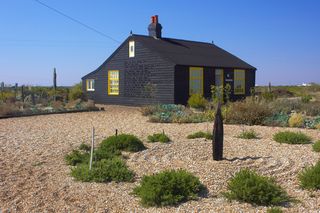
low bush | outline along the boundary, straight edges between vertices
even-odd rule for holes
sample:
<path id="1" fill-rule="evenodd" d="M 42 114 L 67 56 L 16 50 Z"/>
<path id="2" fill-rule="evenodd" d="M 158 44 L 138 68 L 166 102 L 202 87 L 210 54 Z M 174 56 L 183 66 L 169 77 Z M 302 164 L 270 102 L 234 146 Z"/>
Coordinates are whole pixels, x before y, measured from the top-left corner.
<path id="1" fill-rule="evenodd" d="M 267 208 L 267 213 L 282 213 L 283 212 L 281 208 L 277 207 L 273 207 L 268 209 Z"/>
<path id="2" fill-rule="evenodd" d="M 141 198 L 141 203 L 146 206 L 160 206 L 175 205 L 179 203 L 193 199 L 196 199 L 200 192 L 206 188 L 201 184 L 198 178 L 194 176 L 190 173 L 184 170 L 168 170 L 149 176 L 144 176 L 141 181 L 140 185 L 134 188 L 133 193 L 134 194 Z"/>
<path id="3" fill-rule="evenodd" d="M 83 143 L 79 146 L 79 150 L 82 150 L 88 152 L 91 150 L 91 146 L 88 145 L 84 143 Z"/>
<path id="4" fill-rule="evenodd" d="M 245 139 L 258 139 L 258 134 L 252 129 L 250 130 L 244 131 L 240 134 L 236 137 L 238 138 Z"/>
<path id="5" fill-rule="evenodd" d="M 187 136 L 188 139 L 203 138 L 210 139 L 210 141 L 213 137 L 213 136 L 212 134 L 208 132 L 199 131 L 197 132 L 196 132 Z"/>
<path id="6" fill-rule="evenodd" d="M 315 101 L 313 102 L 309 102 L 311 103 L 304 104 L 301 110 L 302 111 L 308 116 L 320 116 L 320 103 L 319 101 Z"/>
<path id="7" fill-rule="evenodd" d="M 267 117 L 267 118 L 263 120 L 262 124 L 266 126 L 279 126 L 284 127 L 288 126 L 289 115 L 288 115 L 284 113 L 276 113 L 272 115 L 273 116 Z"/>
<path id="8" fill-rule="evenodd" d="M 165 143 L 170 142 L 170 138 L 164 133 L 156 133 L 152 135 L 149 135 L 148 137 L 148 141 L 153 143 L 154 142 L 158 142 Z"/>
<path id="9" fill-rule="evenodd" d="M 78 150 L 73 150 L 73 151 L 65 156 L 65 160 L 68 165 L 75 166 L 78 164 L 85 163 L 85 162 L 89 162 L 90 154 L 86 152 L 82 152 Z"/>
<path id="10" fill-rule="evenodd" d="M 92 170 L 89 170 L 89 165 L 86 163 L 80 164 L 75 167 L 71 169 L 71 174 L 76 180 L 86 182 L 107 182 L 114 181 L 118 182 L 123 181 L 132 181 L 133 179 L 134 173 L 128 169 L 125 163 L 122 159 L 118 158 L 114 158 L 110 159 L 104 159 L 100 161 L 94 162 L 93 161 Z"/>
<path id="11" fill-rule="evenodd" d="M 229 108 L 228 111 L 226 121 L 227 123 L 236 124 L 256 125 L 260 125 L 262 124 L 264 119 L 268 117 L 272 114 L 270 109 L 264 104 L 250 100 L 249 100 L 244 101 L 231 103 Z"/>
<path id="12" fill-rule="evenodd" d="M 83 99 L 84 94 L 83 93 L 82 88 L 82 84 L 81 83 L 74 85 L 70 90 L 68 96 L 69 99 L 72 100 Z"/>
<path id="13" fill-rule="evenodd" d="M 318 161 L 315 166 L 311 166 L 306 168 L 300 173 L 299 174 L 300 186 L 305 189 L 309 189 L 314 190 L 320 189 L 320 161 Z"/>
<path id="14" fill-rule="evenodd" d="M 208 102 L 202 95 L 198 94 L 193 94 L 189 97 L 188 101 L 188 105 L 193 108 L 204 110 L 206 106 Z"/>
<path id="15" fill-rule="evenodd" d="M 244 169 L 239 172 L 235 174 L 233 178 L 228 182 L 228 192 L 223 193 L 225 197 L 231 200 L 236 200 L 253 204 L 262 205 L 280 205 L 286 202 L 290 202 L 292 200 L 284 190 L 278 185 L 277 185 L 273 179 L 263 176 L 258 175 L 256 172 Z"/>
<path id="16" fill-rule="evenodd" d="M 313 151 L 318 152 L 320 152 L 320 140 L 318 141 L 317 141 L 313 144 L 312 149 L 313 147 Z"/>
<path id="17" fill-rule="evenodd" d="M 281 113 L 285 114 L 289 114 L 293 111 L 300 112 L 303 108 L 303 103 L 298 99 L 278 99 L 274 101 L 269 103 L 268 104 L 269 108 L 272 110 L 273 114 Z"/>
<path id="18" fill-rule="evenodd" d="M 304 116 L 300 113 L 295 113 L 289 118 L 288 122 L 290 127 L 304 127 L 304 120 L 305 122 Z"/>
<path id="19" fill-rule="evenodd" d="M 311 142 L 311 138 L 308 136 L 300 132 L 299 133 L 287 131 L 282 131 L 284 132 L 279 132 L 274 135 L 273 138 L 276 142 L 282 143 L 295 144 L 307 144 Z"/>
<path id="20" fill-rule="evenodd" d="M 308 95 L 304 94 L 306 95 L 301 96 L 301 101 L 304 103 L 308 103 L 312 100 L 312 96 L 307 94 Z"/>
<path id="21" fill-rule="evenodd" d="M 100 147 L 100 149 L 108 151 L 112 153 L 114 153 L 118 151 L 122 151 L 137 152 L 145 149 L 145 147 L 141 141 L 136 136 L 128 134 L 122 134 L 115 136 L 111 136 L 101 142 Z"/>

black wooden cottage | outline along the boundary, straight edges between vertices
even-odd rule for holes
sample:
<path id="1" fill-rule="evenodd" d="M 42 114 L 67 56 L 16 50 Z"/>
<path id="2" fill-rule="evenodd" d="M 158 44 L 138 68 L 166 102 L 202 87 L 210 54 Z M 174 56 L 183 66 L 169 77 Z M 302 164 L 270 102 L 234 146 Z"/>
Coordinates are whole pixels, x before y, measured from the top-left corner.
<path id="1" fill-rule="evenodd" d="M 133 105 L 140 105 L 153 103 L 180 104 L 186 104 L 190 94 L 199 93 L 207 98 L 211 98 L 211 85 L 222 86 L 231 85 L 231 90 L 230 99 L 235 100 L 240 99 L 250 95 L 251 88 L 255 87 L 255 74 L 256 68 L 252 66 L 226 51 L 211 43 L 182 40 L 162 37 L 161 33 L 162 27 L 158 20 L 158 16 L 152 16 L 152 21 L 148 28 L 149 36 L 141 35 L 131 34 L 105 62 L 94 71 L 86 75 L 82 79 L 83 89 L 88 98 L 93 100 L 97 103 L 106 104 Z"/>

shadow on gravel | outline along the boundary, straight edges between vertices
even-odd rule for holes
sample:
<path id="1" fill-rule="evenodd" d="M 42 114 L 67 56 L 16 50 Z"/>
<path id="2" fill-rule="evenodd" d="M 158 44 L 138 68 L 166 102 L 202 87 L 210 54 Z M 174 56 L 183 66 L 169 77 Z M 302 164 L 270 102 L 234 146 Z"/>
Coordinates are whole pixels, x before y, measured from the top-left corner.
<path id="1" fill-rule="evenodd" d="M 233 158 L 229 159 L 225 158 L 222 159 L 228 161 L 232 162 L 238 160 L 243 161 L 251 159 L 250 160 L 266 159 L 271 158 L 270 156 L 266 157 L 262 157 L 254 156 L 256 157 L 247 156 L 245 157 L 240 158 L 238 157 Z"/>

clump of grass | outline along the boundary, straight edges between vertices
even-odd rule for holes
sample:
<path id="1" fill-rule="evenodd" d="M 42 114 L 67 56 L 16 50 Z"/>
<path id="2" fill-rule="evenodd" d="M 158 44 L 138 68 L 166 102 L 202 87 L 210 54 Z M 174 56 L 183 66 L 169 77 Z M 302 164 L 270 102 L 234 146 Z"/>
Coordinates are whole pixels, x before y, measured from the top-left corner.
<path id="1" fill-rule="evenodd" d="M 278 185 L 275 182 L 272 178 L 267 177 L 258 175 L 256 172 L 247 169 L 243 169 L 234 175 L 228 183 L 228 187 L 229 191 L 224 193 L 223 192 L 224 196 L 231 200 L 236 200 L 253 204 L 262 205 L 280 205 L 284 203 L 289 202 L 292 200 L 284 190 Z"/>
<path id="2" fill-rule="evenodd" d="M 252 128 L 251 130 L 247 130 L 242 132 L 242 133 L 237 136 L 237 138 L 246 139 L 258 139 L 258 135 Z"/>
<path id="3" fill-rule="evenodd" d="M 318 152 L 320 152 L 320 140 L 318 141 L 317 141 L 313 144 L 312 149 L 313 147 L 313 151 Z"/>
<path id="4" fill-rule="evenodd" d="M 160 206 L 175 205 L 179 203 L 197 198 L 200 192 L 204 190 L 205 188 L 199 180 L 199 178 L 195 177 L 190 173 L 184 170 L 168 170 L 149 176 L 144 176 L 141 181 L 140 185 L 133 189 L 133 194 L 134 194 L 141 198 L 141 203 L 145 206 Z"/>
<path id="5" fill-rule="evenodd" d="M 79 165 L 71 170 L 71 174 L 76 180 L 86 182 L 107 182 L 114 181 L 118 182 L 125 181 L 125 182 L 132 181 L 134 174 L 133 172 L 129 170 L 124 161 L 120 158 L 114 158 L 110 159 L 103 159 L 100 161 L 94 162 L 92 166 L 92 170 L 89 170 L 89 166 L 87 163 L 83 163 Z"/>
<path id="6" fill-rule="evenodd" d="M 202 138 L 211 139 L 213 138 L 213 135 L 212 134 L 208 132 L 207 132 L 200 131 L 196 132 L 187 136 L 188 139 Z"/>
<path id="7" fill-rule="evenodd" d="M 283 212 L 281 208 L 277 207 L 273 207 L 268 209 L 267 208 L 267 213 L 282 213 Z"/>
<path id="8" fill-rule="evenodd" d="M 122 134 L 115 136 L 111 136 L 101 142 L 100 147 L 100 148 L 110 152 L 124 151 L 133 152 L 137 152 L 145 149 L 145 147 L 141 141 L 141 140 L 136 137 L 136 136 L 128 134 Z"/>
<path id="9" fill-rule="evenodd" d="M 170 138 L 164 133 L 154 133 L 156 134 L 150 135 L 148 137 L 148 141 L 152 143 L 154 142 L 158 142 L 165 143 L 170 142 Z"/>
<path id="10" fill-rule="evenodd" d="M 305 189 L 316 190 L 320 189 L 320 161 L 318 161 L 315 166 L 311 166 L 306 168 L 300 173 L 299 174 L 300 186 Z"/>
<path id="11" fill-rule="evenodd" d="M 296 133 L 297 132 L 284 131 L 283 132 L 279 132 L 274 135 L 273 138 L 276 142 L 282 143 L 295 144 L 307 144 L 311 142 L 311 138 L 308 136 L 300 132 Z"/>

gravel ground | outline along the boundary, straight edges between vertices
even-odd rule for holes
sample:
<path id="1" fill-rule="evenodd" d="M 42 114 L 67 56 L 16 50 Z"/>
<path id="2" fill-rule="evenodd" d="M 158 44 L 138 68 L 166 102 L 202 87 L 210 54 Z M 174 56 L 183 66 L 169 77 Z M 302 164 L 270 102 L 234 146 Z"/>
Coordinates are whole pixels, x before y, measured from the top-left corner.
<path id="1" fill-rule="evenodd" d="M 106 106 L 104 112 L 95 112 L 38 116 L 0 120 L 0 211 L 21 212 L 266 212 L 267 208 L 233 201 L 229 202 L 220 195 L 226 188 L 227 180 L 236 172 L 243 168 L 255 169 L 261 174 L 274 177 L 279 184 L 286 189 L 289 194 L 301 201 L 283 209 L 286 212 L 320 212 L 320 191 L 311 192 L 300 189 L 298 184 L 297 173 L 307 166 L 319 161 L 320 155 L 312 151 L 311 144 L 305 145 L 295 145 L 279 144 L 271 140 L 275 132 L 286 129 L 273 127 L 225 125 L 225 141 L 224 154 L 225 160 L 218 162 L 212 161 L 211 150 L 211 142 L 204 139 L 186 139 L 187 135 L 196 131 L 212 130 L 212 123 L 190 124 L 162 124 L 148 123 L 147 118 L 142 116 L 137 107 Z M 95 125 L 97 142 L 114 133 L 117 128 L 119 132 L 135 134 L 145 142 L 148 135 L 163 130 L 169 135 L 173 142 L 166 144 L 155 143 L 151 144 L 145 143 L 148 149 L 141 152 L 128 154 L 127 164 L 136 174 L 136 180 L 132 183 L 84 183 L 76 182 L 69 176 L 70 168 L 64 163 L 63 156 L 84 142 L 90 143 L 91 125 Z M 175 207 L 163 208 L 144 208 L 139 205 L 139 199 L 130 194 L 143 175 L 155 173 L 170 168 L 184 168 L 196 175 L 208 188 L 208 195 L 195 201 L 190 201 Z M 254 129 L 262 138 L 253 140 L 246 140 L 235 138 L 244 129 Z M 315 140 L 320 139 L 320 131 L 314 130 L 290 129 L 305 132 Z"/>

